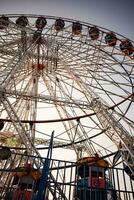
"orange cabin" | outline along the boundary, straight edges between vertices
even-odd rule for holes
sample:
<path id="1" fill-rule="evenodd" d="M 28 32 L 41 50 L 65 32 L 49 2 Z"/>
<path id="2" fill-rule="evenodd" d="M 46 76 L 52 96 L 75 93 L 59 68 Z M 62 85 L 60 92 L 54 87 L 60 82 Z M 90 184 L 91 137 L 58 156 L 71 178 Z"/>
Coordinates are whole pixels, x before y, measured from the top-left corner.
<path id="1" fill-rule="evenodd" d="M 29 164 L 24 165 L 24 167 L 19 167 L 14 170 L 16 172 L 13 172 L 12 190 L 10 190 L 7 194 L 5 199 L 8 200 L 21 200 L 23 199 L 28 200 L 32 200 L 37 190 L 37 188 L 41 175 L 40 171 L 32 167 L 31 164 L 27 163 Z"/>

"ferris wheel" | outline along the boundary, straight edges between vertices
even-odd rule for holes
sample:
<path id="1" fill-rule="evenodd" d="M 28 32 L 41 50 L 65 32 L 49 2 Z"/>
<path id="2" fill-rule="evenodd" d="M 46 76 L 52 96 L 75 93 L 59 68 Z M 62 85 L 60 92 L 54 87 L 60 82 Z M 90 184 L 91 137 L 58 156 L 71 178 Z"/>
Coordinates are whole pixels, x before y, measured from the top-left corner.
<path id="1" fill-rule="evenodd" d="M 0 18 L 0 97 L 1 103 L 0 107 L 1 121 L 1 127 L 0 140 L 1 146 L 17 147 L 24 148 L 36 155 L 40 155 L 38 148 L 43 145 L 48 146 L 50 139 L 51 133 L 54 129 L 54 148 L 63 148 L 66 150 L 73 150 L 78 158 L 82 155 L 92 155 L 96 154 L 103 155 L 119 150 L 123 159 L 133 172 L 134 166 L 134 132 L 133 115 L 134 107 L 133 103 L 134 99 L 134 43 L 125 37 L 114 32 L 95 25 L 70 19 L 50 16 L 26 15 L 2 15 Z"/>

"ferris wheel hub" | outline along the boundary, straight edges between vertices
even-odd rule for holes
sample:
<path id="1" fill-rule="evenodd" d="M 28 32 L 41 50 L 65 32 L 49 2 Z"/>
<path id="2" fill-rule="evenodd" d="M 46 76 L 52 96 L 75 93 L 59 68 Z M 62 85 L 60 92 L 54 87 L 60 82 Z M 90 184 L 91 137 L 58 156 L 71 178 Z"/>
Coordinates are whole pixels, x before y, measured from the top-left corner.
<path id="1" fill-rule="evenodd" d="M 32 67 L 33 69 L 37 69 L 37 71 L 40 71 L 46 68 L 47 68 L 47 64 L 36 64 L 32 65 Z"/>

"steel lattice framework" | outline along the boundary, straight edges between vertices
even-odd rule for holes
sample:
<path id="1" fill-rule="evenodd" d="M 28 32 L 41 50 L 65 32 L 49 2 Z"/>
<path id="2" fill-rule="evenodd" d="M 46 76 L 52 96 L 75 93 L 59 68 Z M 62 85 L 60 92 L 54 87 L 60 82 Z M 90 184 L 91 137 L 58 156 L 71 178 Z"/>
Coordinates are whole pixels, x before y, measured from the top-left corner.
<path id="1" fill-rule="evenodd" d="M 81 150 L 88 155 L 94 155 L 94 153 L 105 154 L 113 150 L 114 145 L 121 150 L 123 158 L 131 169 L 134 167 L 133 146 L 134 137 L 133 132 L 134 127 L 133 122 L 133 105 L 134 63 L 133 42 L 123 36 L 100 27 L 87 23 L 57 17 L 28 15 L 22 16 L 29 21 L 24 25 L 18 22 L 20 15 L 6 15 L 1 17 L 0 26 L 0 90 L 1 108 L 0 106 L 1 119 L 6 122 L 4 127 L 1 131 L 0 141 L 2 145 L 25 147 L 28 151 L 33 152 L 38 156 L 40 156 L 37 146 L 42 144 L 47 146 L 50 139 L 49 133 L 55 129 L 54 146 L 72 149 L 75 151 L 78 157 Z M 42 22 L 37 27 L 37 20 L 45 19 L 47 23 L 41 28 Z M 91 28 L 96 28 L 98 36 L 95 39 L 91 32 Z M 113 34 L 112 43 L 115 38 L 115 43 L 110 44 L 109 40 L 107 40 L 108 35 Z M 65 23 L 63 28 L 60 23 L 58 30 L 55 22 L 59 20 Z M 77 31 L 72 28 L 75 23 Z M 3 20 L 8 19 L 8 24 Z M 129 45 L 124 46 L 128 41 Z M 112 144 L 111 149 L 108 146 Z"/>

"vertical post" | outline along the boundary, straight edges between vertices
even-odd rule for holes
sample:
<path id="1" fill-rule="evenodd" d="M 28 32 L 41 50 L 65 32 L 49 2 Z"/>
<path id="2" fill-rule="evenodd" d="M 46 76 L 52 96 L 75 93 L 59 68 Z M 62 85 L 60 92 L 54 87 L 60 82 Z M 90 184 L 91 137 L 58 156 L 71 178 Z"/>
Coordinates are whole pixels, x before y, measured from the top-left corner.
<path id="1" fill-rule="evenodd" d="M 49 172 L 50 162 L 52 156 L 53 140 L 54 134 L 54 130 L 52 133 L 50 142 L 47 155 L 47 158 L 46 158 L 44 163 L 43 166 L 42 174 L 38 188 L 38 192 L 36 200 L 44 200 L 45 195 L 46 193 L 47 185 L 47 181 Z"/>

